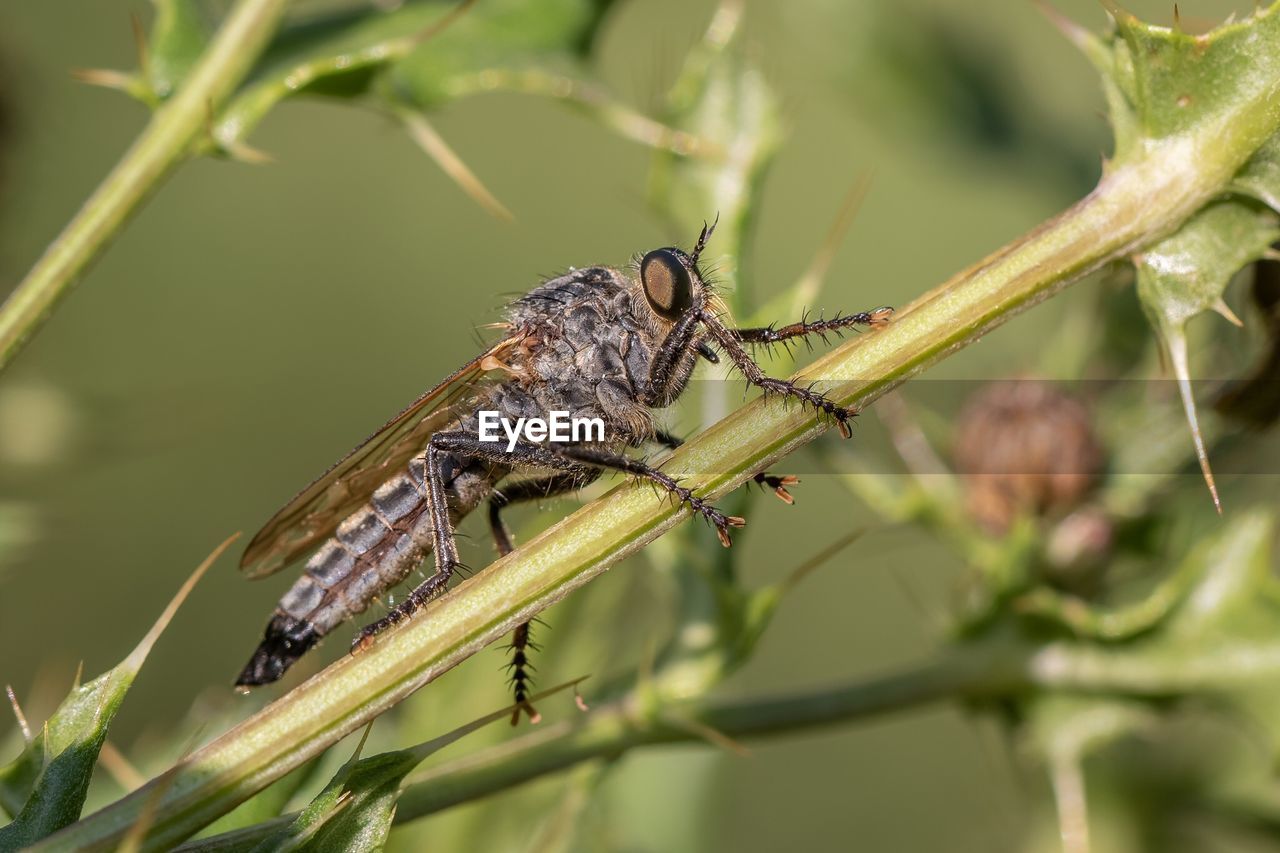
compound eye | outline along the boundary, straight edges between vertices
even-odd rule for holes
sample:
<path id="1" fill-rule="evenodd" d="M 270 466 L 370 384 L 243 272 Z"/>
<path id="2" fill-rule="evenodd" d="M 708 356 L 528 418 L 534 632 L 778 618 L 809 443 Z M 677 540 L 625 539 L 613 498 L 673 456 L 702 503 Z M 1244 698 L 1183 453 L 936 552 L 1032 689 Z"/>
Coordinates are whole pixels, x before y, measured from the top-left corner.
<path id="1" fill-rule="evenodd" d="M 673 249 L 658 249 L 645 254 L 640 265 L 641 278 L 647 300 L 654 311 L 665 319 L 675 320 L 693 305 L 693 286 L 691 274 Z"/>

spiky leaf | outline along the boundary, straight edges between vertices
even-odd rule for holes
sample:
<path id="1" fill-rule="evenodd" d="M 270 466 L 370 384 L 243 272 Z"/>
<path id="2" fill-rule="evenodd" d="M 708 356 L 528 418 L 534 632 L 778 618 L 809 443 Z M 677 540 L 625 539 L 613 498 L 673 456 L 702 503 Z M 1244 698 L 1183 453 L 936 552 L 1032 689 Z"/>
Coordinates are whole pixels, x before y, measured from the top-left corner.
<path id="1" fill-rule="evenodd" d="M 155 16 L 148 42 L 146 75 L 148 87 L 157 100 L 167 99 L 186 78 L 208 44 L 210 33 L 201 11 L 193 0 L 154 0 Z"/>
<path id="2" fill-rule="evenodd" d="M 1219 27 L 1208 33 L 1193 35 L 1176 28 L 1156 26 L 1117 8 L 1113 10 L 1114 29 L 1105 37 L 1095 37 L 1068 25 L 1072 39 L 1078 43 L 1103 74 L 1112 121 L 1117 133 L 1116 160 L 1141 157 L 1144 142 L 1173 139 L 1220 121 L 1243 102 L 1271 96 L 1280 73 L 1280 16 L 1273 5 L 1243 20 Z"/>
<path id="3" fill-rule="evenodd" d="M 1237 271 L 1263 256 L 1273 242 L 1280 238 L 1280 215 L 1259 206 L 1233 200 L 1213 203 L 1195 215 L 1175 234 L 1143 252 L 1136 259 L 1138 274 L 1137 288 L 1144 306 L 1154 323 L 1163 330 L 1181 329 L 1192 318 L 1207 310 L 1218 310 L 1222 305 L 1225 289 Z"/>
<path id="4" fill-rule="evenodd" d="M 474 81 L 487 72 L 523 68 L 534 62 L 572 63 L 584 55 L 611 0 L 559 0 L 532 5 L 518 0 L 476 3 L 465 8 L 435 0 L 418 0 L 384 11 L 372 6 L 286 27 L 267 51 L 252 78 L 218 119 L 214 137 L 224 147 L 242 141 L 276 102 L 303 93 L 342 97 L 364 96 L 373 91 L 396 102 L 432 108 L 475 90 Z"/>
<path id="5" fill-rule="evenodd" d="M 321 793 L 290 823 L 253 848 L 256 853 L 275 853 L 288 850 L 326 850 L 366 851 L 381 850 L 389 833 L 402 783 L 405 777 L 430 755 L 493 722 L 510 718 L 513 708 L 506 708 L 477 719 L 446 734 L 409 748 L 359 759 L 358 753 L 343 766 Z M 545 690 L 530 699 L 537 700 L 578 684 L 580 679 Z"/>
<path id="6" fill-rule="evenodd" d="M 217 548 L 191 575 L 141 642 L 120 664 L 87 684 L 76 686 L 18 758 L 0 771 L 0 803 L 11 813 L 18 812 L 14 820 L 0 830 L 0 849 L 11 850 L 28 846 L 79 818 L 97 760 L 111 723 L 154 644 L 202 574 L 236 537 L 232 537 Z"/>
<path id="7" fill-rule="evenodd" d="M 1235 178 L 1232 188 L 1239 192 L 1253 197 L 1269 206 L 1274 210 L 1280 212 L 1280 134 L 1270 138 L 1245 165 Z"/>

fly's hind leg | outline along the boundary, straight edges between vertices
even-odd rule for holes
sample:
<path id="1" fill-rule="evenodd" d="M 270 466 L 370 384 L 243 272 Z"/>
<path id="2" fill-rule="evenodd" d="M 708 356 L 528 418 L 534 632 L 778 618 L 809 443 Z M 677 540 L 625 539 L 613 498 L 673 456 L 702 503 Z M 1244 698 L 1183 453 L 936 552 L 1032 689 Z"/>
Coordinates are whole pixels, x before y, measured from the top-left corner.
<path id="1" fill-rule="evenodd" d="M 431 519 L 433 539 L 434 573 L 414 589 L 384 617 L 363 628 L 351 645 L 353 653 L 368 647 L 378 633 L 407 619 L 429 602 L 443 592 L 455 571 L 462 567 L 458 554 L 453 525 L 450 519 L 441 461 L 448 453 L 437 446 L 435 439 L 450 435 L 465 435 L 461 433 L 443 433 L 435 435 L 426 452 L 424 476 L 428 511 Z"/>
<path id="2" fill-rule="evenodd" d="M 788 505 L 794 504 L 794 499 L 786 487 L 800 483 L 799 478 L 793 475 L 772 476 L 766 472 L 760 472 L 754 475 L 753 480 L 758 485 L 772 489 L 777 497 Z M 676 449 L 683 444 L 684 440 L 664 430 L 657 430 L 654 434 L 654 441 L 672 450 Z"/>
<path id="3" fill-rule="evenodd" d="M 498 553 L 503 557 L 514 549 L 510 533 L 501 517 L 501 510 L 514 503 L 547 498 L 577 490 L 598 478 L 601 473 L 599 469 L 585 469 L 580 473 L 568 472 L 537 480 L 517 482 L 495 493 L 489 504 L 488 520 Z M 539 652 L 540 648 L 531 638 L 532 622 L 525 622 L 518 626 L 513 633 L 510 646 L 511 660 L 508 666 L 516 708 L 512 713 L 511 724 L 517 726 L 522 710 L 534 724 L 541 718 L 528 699 L 529 689 L 533 685 L 532 669 L 528 654 L 530 650 Z"/>

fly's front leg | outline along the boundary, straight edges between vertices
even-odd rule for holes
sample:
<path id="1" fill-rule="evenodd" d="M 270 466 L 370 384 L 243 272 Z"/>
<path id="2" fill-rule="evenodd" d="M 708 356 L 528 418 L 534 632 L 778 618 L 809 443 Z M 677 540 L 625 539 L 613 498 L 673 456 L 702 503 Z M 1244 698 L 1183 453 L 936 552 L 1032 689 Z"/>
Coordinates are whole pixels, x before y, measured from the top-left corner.
<path id="1" fill-rule="evenodd" d="M 559 474 L 544 479 L 518 482 L 494 494 L 489 503 L 489 524 L 499 555 L 504 556 L 513 550 L 511 535 L 501 517 L 501 510 L 514 503 L 547 498 L 577 490 L 598 478 L 600 471 L 595 469 L 580 474 L 572 473 Z M 518 625 L 513 633 L 510 646 L 511 660 L 508 666 L 516 707 L 510 720 L 513 726 L 518 724 L 521 711 L 525 712 L 533 724 L 540 720 L 540 715 L 528 700 L 529 688 L 533 684 L 532 666 L 529 662 L 528 650 L 539 651 L 540 647 L 531 640 L 531 621 Z"/>
<path id="2" fill-rule="evenodd" d="M 887 324 L 893 313 L 893 308 L 881 307 L 869 312 L 863 312 L 847 315 L 838 315 L 831 319 L 819 319 L 811 322 L 806 315 L 800 322 L 780 327 L 736 328 L 727 329 L 735 339 L 743 343 L 768 345 L 816 335 L 826 343 L 830 334 L 841 335 L 846 329 L 858 326 L 878 327 Z"/>
<path id="3" fill-rule="evenodd" d="M 673 389 L 683 377 L 678 369 L 681 360 L 686 357 L 691 347 L 706 359 L 708 351 L 714 357 L 714 351 L 697 341 L 697 329 L 700 322 L 699 311 L 689 310 L 675 323 L 656 351 L 651 362 L 646 386 L 641 396 L 641 402 L 648 407 L 661 407 L 669 404 L 674 396 Z"/>
<path id="4" fill-rule="evenodd" d="M 438 434 L 432 442 L 441 441 L 444 448 L 459 455 L 498 462 L 507 465 L 520 465 L 564 471 L 579 471 L 585 468 L 600 468 L 614 470 L 646 479 L 660 486 L 711 524 L 716 530 L 721 543 L 727 548 L 731 543 L 729 529 L 745 526 L 745 521 L 738 517 L 728 516 L 661 471 L 643 462 L 615 453 L 597 451 L 590 448 L 545 446 L 524 442 L 517 443 L 509 452 L 500 446 L 456 433 Z"/>
<path id="5" fill-rule="evenodd" d="M 734 331 L 720 322 L 719 318 L 704 310 L 700 314 L 703 323 L 712 336 L 750 383 L 760 387 L 763 391 L 797 399 L 832 418 L 843 437 L 851 437 L 849 422 L 858 413 L 839 405 L 811 387 L 803 387 L 789 381 L 768 376 L 744 349 Z"/>
<path id="6" fill-rule="evenodd" d="M 794 504 L 794 499 L 786 487 L 798 484 L 800 482 L 799 478 L 793 475 L 785 475 L 779 476 L 771 475 L 766 472 L 760 472 L 754 475 L 753 480 L 758 485 L 772 489 L 778 498 L 789 505 Z M 681 446 L 684 440 L 664 430 L 657 430 L 654 434 L 655 442 L 673 450 Z"/>
<path id="7" fill-rule="evenodd" d="M 455 571 L 461 567 L 456 545 L 454 528 L 450 519 L 442 467 L 442 461 L 447 452 L 437 445 L 437 439 L 464 433 L 441 433 L 434 436 L 426 451 L 424 471 L 427 505 L 432 525 L 435 572 L 415 588 L 384 617 L 365 627 L 352 643 L 352 653 L 368 647 L 378 633 L 409 618 L 431 600 L 443 592 Z"/>

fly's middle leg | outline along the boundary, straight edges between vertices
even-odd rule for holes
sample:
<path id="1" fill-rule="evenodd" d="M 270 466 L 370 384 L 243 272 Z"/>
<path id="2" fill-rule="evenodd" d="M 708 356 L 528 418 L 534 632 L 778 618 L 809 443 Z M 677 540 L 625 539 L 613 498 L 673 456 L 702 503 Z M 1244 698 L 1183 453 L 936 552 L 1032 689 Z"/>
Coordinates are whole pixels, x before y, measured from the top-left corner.
<path id="1" fill-rule="evenodd" d="M 788 505 L 794 504 L 794 499 L 786 487 L 798 484 L 800 479 L 793 475 L 771 475 L 766 472 L 759 472 L 753 476 L 753 481 L 758 485 L 772 489 L 777 497 Z M 679 448 L 685 441 L 665 430 L 657 430 L 654 434 L 654 441 L 659 444 L 672 450 Z"/>
<path id="2" fill-rule="evenodd" d="M 728 548 L 731 543 L 728 530 L 745 526 L 744 519 L 725 514 L 667 474 L 639 460 L 615 453 L 574 446 L 545 446 L 519 441 L 508 451 L 492 443 L 483 442 L 460 433 L 437 434 L 432 440 L 433 445 L 437 442 L 454 454 L 511 466 L 527 466 L 574 472 L 587 468 L 610 469 L 645 479 L 659 486 L 713 525 L 722 544 Z"/>
<path id="3" fill-rule="evenodd" d="M 599 469 L 584 468 L 580 471 L 565 472 L 541 479 L 516 482 L 495 492 L 489 503 L 489 524 L 499 556 L 505 556 L 514 549 L 510 533 L 501 517 L 501 511 L 512 504 L 554 497 L 578 490 L 595 481 L 602 474 Z"/>
<path id="4" fill-rule="evenodd" d="M 501 509 L 515 503 L 547 498 L 578 490 L 598 478 L 601 472 L 597 468 L 580 474 L 567 472 L 542 479 L 517 482 L 495 493 L 489 504 L 488 520 L 498 553 L 502 557 L 514 550 L 511 535 L 501 517 Z M 522 711 L 535 723 L 541 718 L 528 699 L 529 689 L 533 685 L 532 669 L 527 652 L 541 649 L 531 638 L 532 622 L 525 622 L 518 626 L 513 633 L 510 645 L 511 660 L 508 666 L 515 705 L 511 720 L 512 726 L 517 725 Z"/>

